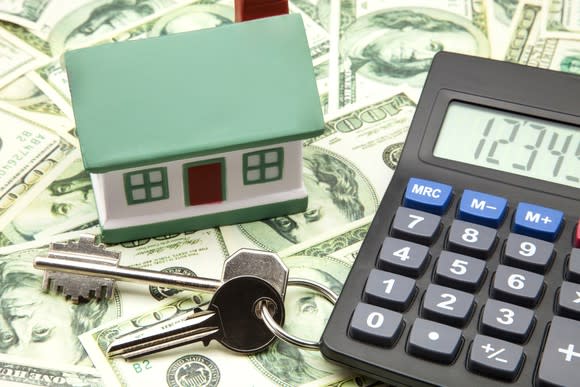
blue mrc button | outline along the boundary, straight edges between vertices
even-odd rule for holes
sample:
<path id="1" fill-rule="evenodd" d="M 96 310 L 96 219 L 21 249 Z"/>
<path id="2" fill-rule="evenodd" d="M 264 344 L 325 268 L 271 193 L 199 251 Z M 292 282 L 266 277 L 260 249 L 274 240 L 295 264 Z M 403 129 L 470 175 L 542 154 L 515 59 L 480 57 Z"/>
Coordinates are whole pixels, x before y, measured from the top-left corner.
<path id="1" fill-rule="evenodd" d="M 496 228 L 500 225 L 504 218 L 507 211 L 507 201 L 505 198 L 488 194 L 470 190 L 465 190 L 462 196 L 459 207 L 459 219 Z"/>
<path id="2" fill-rule="evenodd" d="M 448 185 L 428 180 L 415 178 L 411 178 L 408 183 L 404 197 L 403 204 L 405 207 L 417 209 L 436 214 L 443 214 L 446 210 L 451 200 L 452 187 Z"/>
<path id="3" fill-rule="evenodd" d="M 512 232 L 550 241 L 554 241 L 557 237 L 563 222 L 563 212 L 557 210 L 528 203 L 519 203 L 515 214 L 514 223 L 512 227 Z"/>

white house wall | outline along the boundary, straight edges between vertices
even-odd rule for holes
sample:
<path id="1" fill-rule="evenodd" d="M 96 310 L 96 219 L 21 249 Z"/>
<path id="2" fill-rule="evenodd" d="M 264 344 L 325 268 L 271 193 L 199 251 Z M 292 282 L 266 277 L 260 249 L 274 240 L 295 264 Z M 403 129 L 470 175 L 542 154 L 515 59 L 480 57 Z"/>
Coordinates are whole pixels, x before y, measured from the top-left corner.
<path id="1" fill-rule="evenodd" d="M 99 216 L 102 225 L 110 229 L 128 227 L 215 213 L 302 198 L 306 195 L 302 177 L 302 141 L 294 141 L 285 143 L 234 151 L 143 166 L 99 174 L 91 174 Z M 186 204 L 183 165 L 224 157 L 225 161 L 225 201 L 218 203 L 190 206 Z M 125 195 L 124 174 L 156 167 L 166 167 L 169 192 L 169 198 L 150 202 L 128 205 Z M 257 184 L 243 185 L 242 155 L 254 151 L 270 149 L 282 146 L 284 150 L 283 178 L 276 181 Z"/>

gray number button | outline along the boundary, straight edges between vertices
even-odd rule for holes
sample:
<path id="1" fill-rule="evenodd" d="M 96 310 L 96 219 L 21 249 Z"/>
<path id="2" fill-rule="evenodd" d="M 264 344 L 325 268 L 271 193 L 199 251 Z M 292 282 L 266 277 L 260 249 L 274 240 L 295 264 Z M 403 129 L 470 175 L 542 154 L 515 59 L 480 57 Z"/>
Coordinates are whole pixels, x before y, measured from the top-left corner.
<path id="1" fill-rule="evenodd" d="M 541 274 L 545 273 L 551 262 L 554 255 L 554 245 L 549 242 L 514 233 L 510 233 L 507 240 L 503 259 L 503 263 L 512 266 L 518 267 L 536 272 Z"/>
<path id="2" fill-rule="evenodd" d="M 409 336 L 406 350 L 409 354 L 436 362 L 447 364 L 452 363 L 456 357 L 461 347 L 462 339 L 461 330 L 457 328 L 452 327 L 432 321 L 417 318 L 412 327 Z"/>
<path id="3" fill-rule="evenodd" d="M 434 281 L 442 285 L 454 287 L 465 291 L 472 292 L 476 291 L 482 283 L 485 272 L 485 262 L 481 260 L 464 255 L 447 251 L 442 251 L 435 268 L 434 275 Z"/>
<path id="4" fill-rule="evenodd" d="M 400 274 L 417 278 L 422 274 L 428 262 L 428 247 L 419 244 L 395 238 L 386 237 L 382 245 L 377 264 L 378 268 L 394 272 Z"/>
<path id="5" fill-rule="evenodd" d="M 391 231 L 392 236 L 411 240 L 418 243 L 429 244 L 433 242 L 437 235 L 440 227 L 440 217 L 429 213 L 413 209 L 402 207 L 398 207 L 392 226 Z"/>
<path id="6" fill-rule="evenodd" d="M 490 292 L 492 297 L 497 299 L 514 303 L 527 307 L 533 307 L 539 302 L 544 285 L 543 276 L 532 272 L 503 265 L 498 265 L 491 287 Z"/>
<path id="7" fill-rule="evenodd" d="M 500 338 L 518 343 L 524 343 L 528 338 L 532 330 L 534 321 L 534 313 L 532 310 L 504 302 L 491 299 L 488 299 L 484 307 L 481 323 L 481 332 L 485 334 L 495 336 Z"/>
<path id="8" fill-rule="evenodd" d="M 448 245 L 450 250 L 461 253 L 480 258 L 487 258 L 492 252 L 495 244 L 497 231 L 495 229 L 459 220 L 454 220 L 451 226 L 449 234 Z"/>
<path id="9" fill-rule="evenodd" d="M 377 305 L 399 311 L 404 311 L 412 301 L 415 290 L 415 280 L 396 274 L 375 269 L 372 269 L 366 284 L 364 292 L 364 298 L 368 303 Z"/>
<path id="10" fill-rule="evenodd" d="M 474 295 L 454 289 L 433 284 L 429 284 L 424 296 L 421 312 L 421 316 L 430 319 L 438 321 L 446 324 L 460 327 L 465 325 L 469 320 L 474 308 Z"/>
<path id="11" fill-rule="evenodd" d="M 363 303 L 358 303 L 350 323 L 349 330 L 349 335 L 358 340 L 381 346 L 389 347 L 395 344 L 399 337 L 404 326 L 401 314 L 376 306 Z"/>
<path id="12" fill-rule="evenodd" d="M 524 358 L 522 347 L 508 342 L 491 337 L 482 335 L 476 335 L 471 347 L 470 353 L 468 359 L 468 368 L 473 371 L 484 374 L 486 376 L 511 381 L 515 380 L 522 366 Z"/>

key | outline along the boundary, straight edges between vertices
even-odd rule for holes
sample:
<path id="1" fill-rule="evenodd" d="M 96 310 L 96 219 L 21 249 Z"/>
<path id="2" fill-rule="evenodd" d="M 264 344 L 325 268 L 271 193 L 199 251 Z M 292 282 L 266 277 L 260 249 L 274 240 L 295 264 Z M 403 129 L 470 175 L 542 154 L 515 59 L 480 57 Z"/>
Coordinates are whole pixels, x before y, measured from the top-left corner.
<path id="1" fill-rule="evenodd" d="M 267 302 L 272 316 L 278 324 L 282 324 L 284 319 L 284 308 L 283 300 L 277 290 L 266 281 L 258 277 L 246 275 L 235 277 L 227 281 L 217 289 L 207 309 L 203 311 L 191 314 L 187 319 L 172 326 L 146 328 L 118 338 L 108 347 L 107 354 L 111 357 L 120 356 L 126 359 L 131 359 L 170 349 L 179 346 L 196 342 L 202 342 L 206 347 L 212 340 L 216 340 L 229 349 L 241 353 L 255 353 L 267 347 L 276 338 L 259 317 L 259 306 L 261 301 Z"/>
<path id="2" fill-rule="evenodd" d="M 78 242 L 56 243 L 51 244 L 47 257 L 35 257 L 34 268 L 45 270 L 42 287 L 46 291 L 52 290 L 62 293 L 76 304 L 81 299 L 110 298 L 115 279 L 184 290 L 215 292 L 226 281 L 235 277 L 245 275 L 253 275 L 268 281 L 284 299 L 288 270 L 276 254 L 258 250 L 240 249 L 225 261 L 221 280 L 167 273 L 156 271 L 119 266 L 120 254 L 106 250 L 104 244 L 96 244 L 94 235 L 83 234 Z"/>

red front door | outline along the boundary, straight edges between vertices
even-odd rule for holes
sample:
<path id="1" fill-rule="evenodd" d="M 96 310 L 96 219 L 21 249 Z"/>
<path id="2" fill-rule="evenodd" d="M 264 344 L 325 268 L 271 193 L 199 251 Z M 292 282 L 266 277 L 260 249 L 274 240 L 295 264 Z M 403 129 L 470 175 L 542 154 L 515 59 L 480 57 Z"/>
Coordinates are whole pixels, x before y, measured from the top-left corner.
<path id="1" fill-rule="evenodd" d="M 186 185 L 188 198 L 185 200 L 191 205 L 196 205 L 220 202 L 224 200 L 225 188 L 223 184 L 224 172 L 223 165 L 223 161 L 216 162 L 213 160 L 207 163 L 185 166 L 186 170 L 187 181 Z"/>

